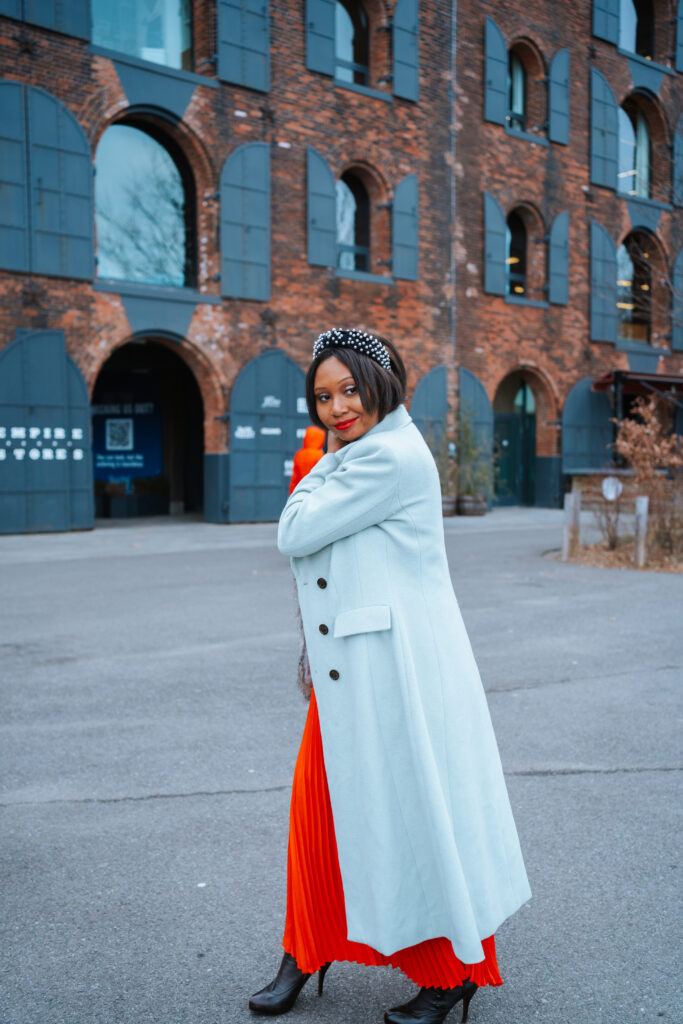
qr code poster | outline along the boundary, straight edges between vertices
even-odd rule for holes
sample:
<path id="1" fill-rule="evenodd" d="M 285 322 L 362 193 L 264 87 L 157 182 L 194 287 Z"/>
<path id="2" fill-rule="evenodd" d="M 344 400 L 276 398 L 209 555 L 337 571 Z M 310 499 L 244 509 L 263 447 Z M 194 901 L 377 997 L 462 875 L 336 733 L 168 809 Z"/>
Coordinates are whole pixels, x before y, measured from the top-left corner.
<path id="1" fill-rule="evenodd" d="M 132 451 L 134 446 L 134 439 L 133 418 L 111 418 L 106 420 L 106 451 Z"/>

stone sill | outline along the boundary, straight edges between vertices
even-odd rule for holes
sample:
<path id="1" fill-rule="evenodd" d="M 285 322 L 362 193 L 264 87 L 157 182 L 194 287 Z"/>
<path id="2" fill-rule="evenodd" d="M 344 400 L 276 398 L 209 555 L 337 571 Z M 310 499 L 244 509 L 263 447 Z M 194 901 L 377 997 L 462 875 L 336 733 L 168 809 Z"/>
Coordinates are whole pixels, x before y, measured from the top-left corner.
<path id="1" fill-rule="evenodd" d="M 124 53 L 96 45 L 91 43 L 87 48 L 93 54 L 105 57 L 111 60 L 178 80 L 184 81 L 196 85 L 202 85 L 212 88 L 219 88 L 218 81 L 196 73 L 174 68 L 151 61 L 146 60 Z"/>
<path id="2" fill-rule="evenodd" d="M 98 279 L 93 284 L 93 288 L 98 291 L 135 297 L 186 303 L 203 303 L 221 305 L 221 296 L 207 294 L 191 288 L 167 286 L 161 286 L 149 284 L 109 279 Z"/>

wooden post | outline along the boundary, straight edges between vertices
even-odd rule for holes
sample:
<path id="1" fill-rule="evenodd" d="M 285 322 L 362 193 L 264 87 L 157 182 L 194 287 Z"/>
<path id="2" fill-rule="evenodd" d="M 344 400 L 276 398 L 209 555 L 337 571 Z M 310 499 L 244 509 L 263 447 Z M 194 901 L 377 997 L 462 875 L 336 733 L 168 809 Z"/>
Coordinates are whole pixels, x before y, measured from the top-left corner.
<path id="1" fill-rule="evenodd" d="M 566 561 L 577 554 L 580 547 L 580 523 L 581 495 L 579 491 L 573 491 L 564 494 L 564 519 L 563 530 L 562 561 Z"/>
<path id="2" fill-rule="evenodd" d="M 648 496 L 637 496 L 635 502 L 636 506 L 635 523 L 635 563 L 637 567 L 643 567 L 646 561 L 647 551 L 647 531 L 648 509 L 649 500 Z"/>

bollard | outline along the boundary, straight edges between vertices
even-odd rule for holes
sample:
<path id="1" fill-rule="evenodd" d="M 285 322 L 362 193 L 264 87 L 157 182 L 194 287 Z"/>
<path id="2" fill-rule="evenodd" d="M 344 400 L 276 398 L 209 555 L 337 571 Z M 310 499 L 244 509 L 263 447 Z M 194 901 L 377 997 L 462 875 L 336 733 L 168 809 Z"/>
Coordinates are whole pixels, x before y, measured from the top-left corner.
<path id="1" fill-rule="evenodd" d="M 577 553 L 580 546 L 580 519 L 581 495 L 579 491 L 574 491 L 564 494 L 564 521 L 563 528 L 562 561 L 566 561 Z"/>
<path id="2" fill-rule="evenodd" d="M 636 507 L 635 522 L 635 563 L 637 567 L 643 567 L 646 560 L 647 551 L 646 547 L 647 535 L 648 506 L 649 502 L 648 496 L 637 496 L 635 502 Z"/>

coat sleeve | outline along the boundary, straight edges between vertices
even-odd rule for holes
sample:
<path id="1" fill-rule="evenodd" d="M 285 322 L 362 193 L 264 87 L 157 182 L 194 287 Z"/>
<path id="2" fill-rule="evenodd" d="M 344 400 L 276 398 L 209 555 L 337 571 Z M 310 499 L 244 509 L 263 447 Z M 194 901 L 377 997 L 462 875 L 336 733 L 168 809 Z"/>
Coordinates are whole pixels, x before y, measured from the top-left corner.
<path id="1" fill-rule="evenodd" d="M 388 448 L 374 448 L 354 457 L 347 457 L 340 461 L 335 453 L 328 453 L 299 484 L 288 500 L 279 521 L 278 546 L 282 554 L 297 557 L 311 555 L 333 542 L 384 521 L 400 507 L 398 495 L 399 479 L 399 465 L 394 453 Z"/>

